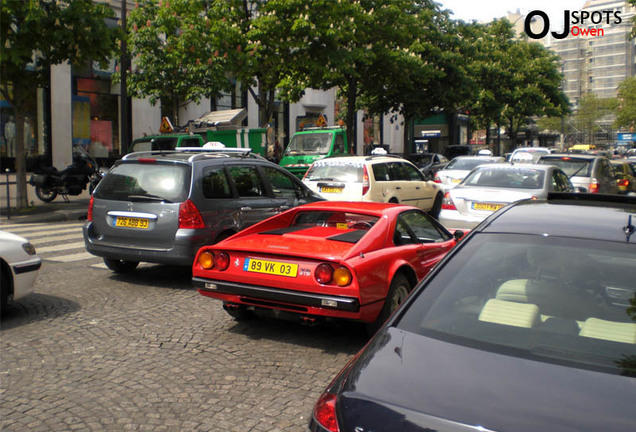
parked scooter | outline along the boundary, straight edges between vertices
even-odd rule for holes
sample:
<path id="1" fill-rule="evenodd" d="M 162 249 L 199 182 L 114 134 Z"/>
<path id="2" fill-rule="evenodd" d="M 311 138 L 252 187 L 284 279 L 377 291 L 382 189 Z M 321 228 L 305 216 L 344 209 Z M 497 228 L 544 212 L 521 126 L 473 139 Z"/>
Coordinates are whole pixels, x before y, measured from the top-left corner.
<path id="1" fill-rule="evenodd" d="M 80 146 L 73 146 L 73 164 L 69 165 L 66 169 L 59 171 L 54 167 L 48 167 L 36 170 L 29 180 L 29 184 L 34 185 L 36 195 L 39 199 L 45 202 L 51 202 L 60 194 L 67 203 L 68 201 L 68 195 L 80 195 L 88 186 L 90 195 L 104 175 L 100 170 L 96 160 L 84 149 Z"/>

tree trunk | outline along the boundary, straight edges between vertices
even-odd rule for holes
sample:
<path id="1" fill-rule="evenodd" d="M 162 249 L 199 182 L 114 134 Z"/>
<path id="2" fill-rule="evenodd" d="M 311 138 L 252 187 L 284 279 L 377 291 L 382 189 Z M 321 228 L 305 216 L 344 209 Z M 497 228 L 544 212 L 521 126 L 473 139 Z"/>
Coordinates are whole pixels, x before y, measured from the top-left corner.
<path id="1" fill-rule="evenodd" d="M 347 100 L 347 107 L 346 134 L 349 145 L 352 150 L 353 154 L 357 154 L 357 149 L 355 133 L 355 128 L 357 115 L 356 110 L 357 84 L 356 80 L 352 78 L 348 79 Z"/>
<path id="2" fill-rule="evenodd" d="M 172 118 L 173 123 L 173 127 L 175 127 L 176 128 L 179 124 L 179 101 L 177 97 L 175 97 L 172 102 L 173 120 Z"/>
<path id="3" fill-rule="evenodd" d="M 410 125 L 413 118 L 413 116 L 410 116 L 406 117 L 405 115 L 404 119 L 403 140 L 403 146 L 402 153 L 409 153 L 414 152 L 411 148 L 409 140 L 409 133 L 410 131 L 408 126 Z M 431 151 L 430 147 L 429 149 L 429 153 Z"/>
<path id="4" fill-rule="evenodd" d="M 26 158 L 24 142 L 24 126 L 25 116 L 22 110 L 14 105 L 14 111 L 16 124 L 15 149 L 15 163 L 16 185 L 16 208 L 19 209 L 24 208 L 28 206 L 28 201 L 26 177 Z"/>

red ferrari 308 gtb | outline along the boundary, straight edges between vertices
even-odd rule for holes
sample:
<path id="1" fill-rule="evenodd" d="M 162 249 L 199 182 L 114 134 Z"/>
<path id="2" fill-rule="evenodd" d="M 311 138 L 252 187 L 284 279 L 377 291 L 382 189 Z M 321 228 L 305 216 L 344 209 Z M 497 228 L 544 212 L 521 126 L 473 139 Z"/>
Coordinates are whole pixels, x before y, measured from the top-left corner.
<path id="1" fill-rule="evenodd" d="M 193 266 L 193 284 L 202 295 L 222 300 L 226 311 L 237 319 L 248 318 L 256 309 L 295 314 L 302 322 L 311 323 L 320 318 L 334 318 L 363 321 L 373 330 L 381 325 L 406 297 L 411 290 L 456 243 L 463 233 L 452 234 L 427 214 L 413 206 L 370 202 L 345 202 L 323 201 L 297 207 L 259 223 L 217 244 L 203 247 L 198 251 Z"/>

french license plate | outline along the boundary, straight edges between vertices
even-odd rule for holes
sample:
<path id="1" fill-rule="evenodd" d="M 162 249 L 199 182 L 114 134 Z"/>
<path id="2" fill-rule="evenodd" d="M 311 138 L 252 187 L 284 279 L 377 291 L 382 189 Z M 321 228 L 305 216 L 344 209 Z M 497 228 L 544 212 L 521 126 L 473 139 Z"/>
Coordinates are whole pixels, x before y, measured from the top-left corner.
<path id="1" fill-rule="evenodd" d="M 342 193 L 343 189 L 344 188 L 332 187 L 321 187 L 321 188 L 320 192 L 325 193 Z"/>
<path id="2" fill-rule="evenodd" d="M 462 179 L 451 179 L 451 182 L 454 183 L 460 183 Z"/>
<path id="3" fill-rule="evenodd" d="M 147 229 L 149 226 L 149 220 L 144 218 L 121 217 L 117 217 L 115 223 L 115 227 L 125 227 L 134 228 Z"/>
<path id="4" fill-rule="evenodd" d="M 244 264 L 244 271 L 270 274 L 289 277 L 296 277 L 298 270 L 298 264 L 290 264 L 256 259 L 246 258 Z"/>
<path id="5" fill-rule="evenodd" d="M 476 210 L 492 211 L 493 212 L 498 210 L 504 206 L 506 204 L 496 203 L 484 203 L 476 202 L 474 203 L 473 204 L 473 209 Z"/>

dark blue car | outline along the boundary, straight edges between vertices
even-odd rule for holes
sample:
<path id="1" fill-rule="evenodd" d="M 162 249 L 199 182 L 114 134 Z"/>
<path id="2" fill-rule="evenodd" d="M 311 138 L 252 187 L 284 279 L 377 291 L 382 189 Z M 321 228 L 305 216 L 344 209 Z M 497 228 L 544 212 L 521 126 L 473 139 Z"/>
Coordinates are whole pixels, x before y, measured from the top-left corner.
<path id="1" fill-rule="evenodd" d="M 311 431 L 351 432 L 498 431 L 535 432 L 539 431 L 622 432 L 634 430 L 636 423 L 636 198 L 555 193 L 546 200 L 525 201 L 508 206 L 492 215 L 461 241 L 418 287 L 360 353 L 342 370 L 316 403 L 309 427 Z"/>

